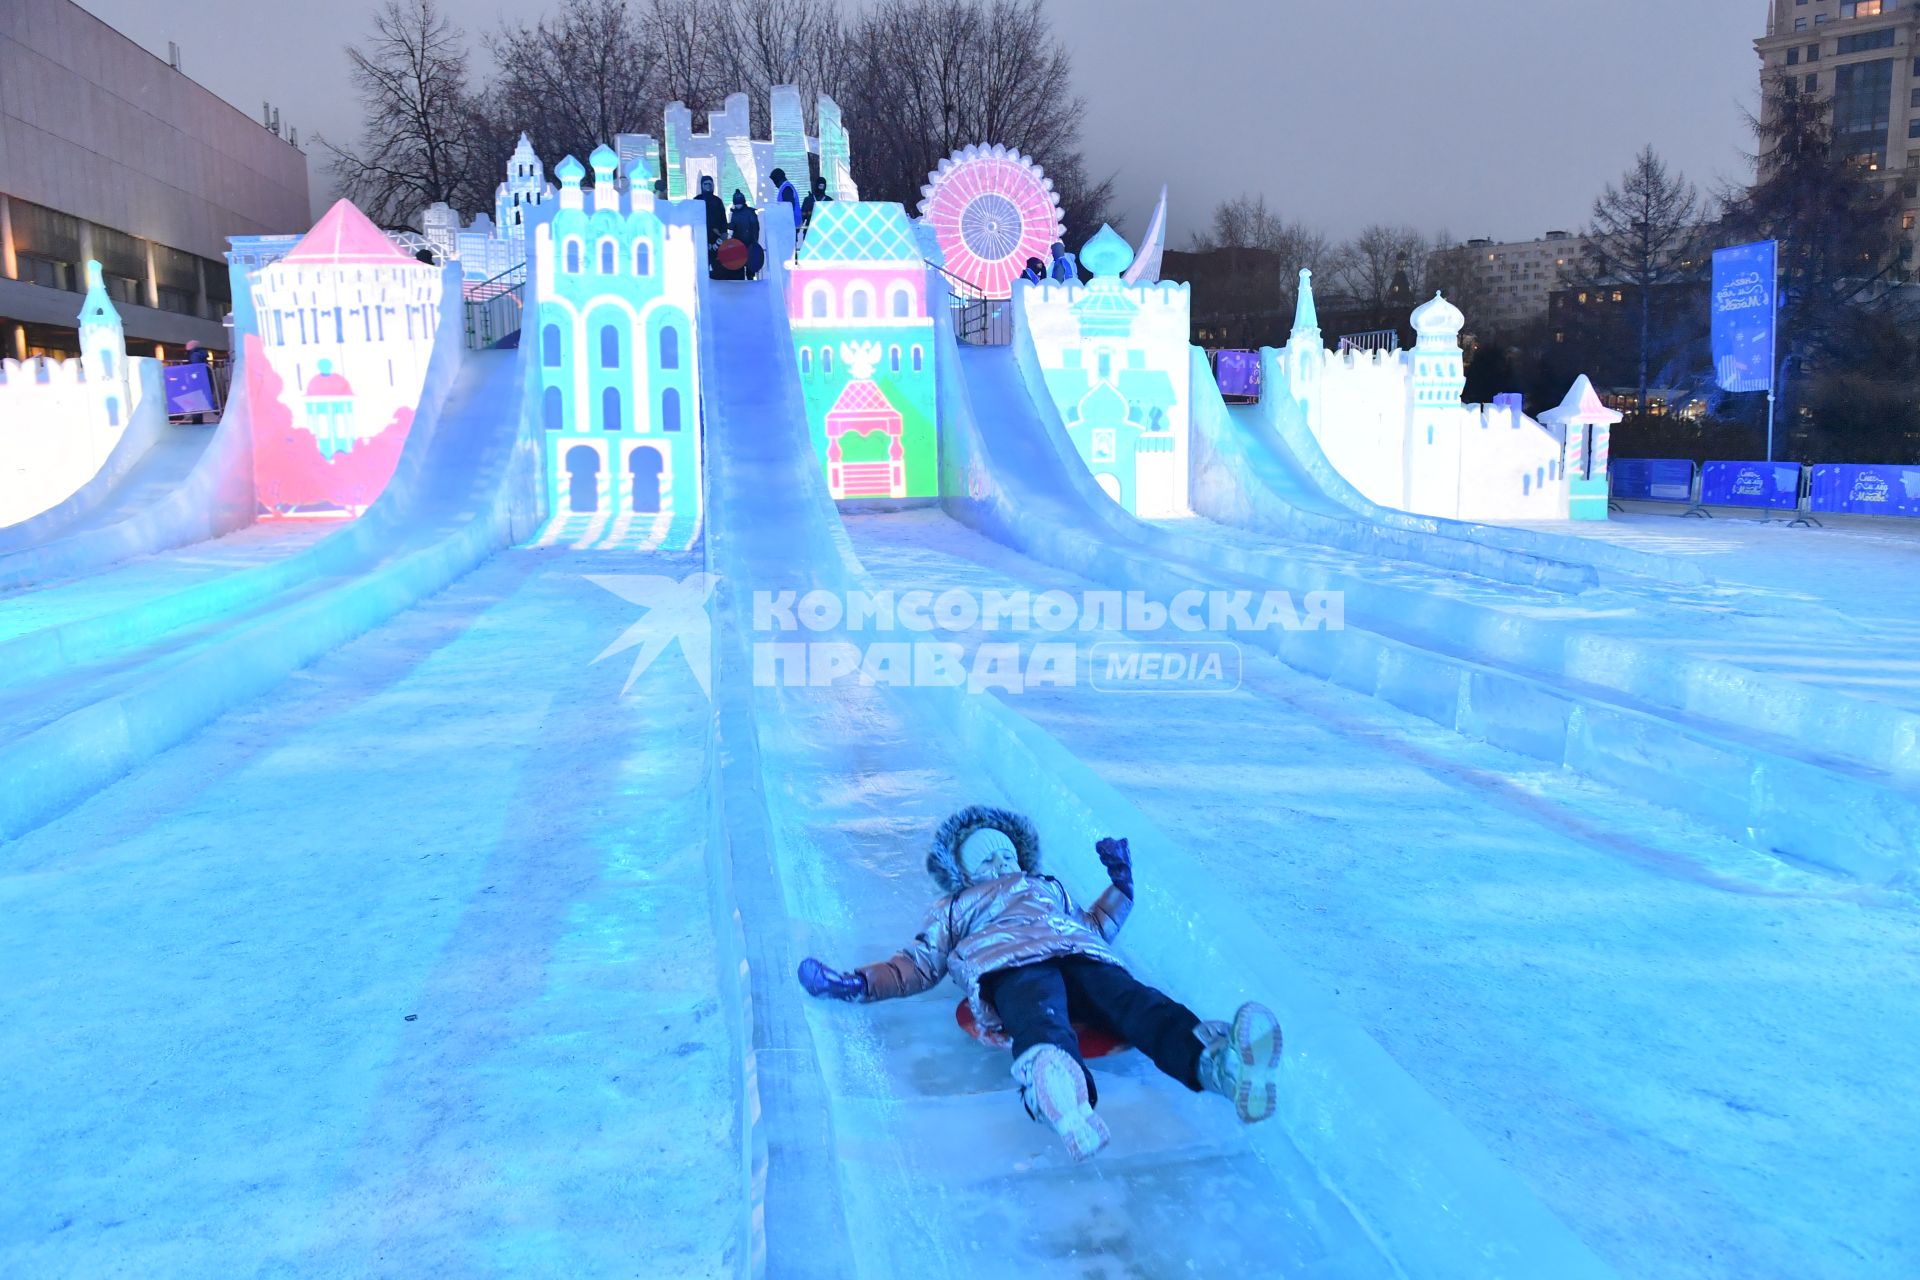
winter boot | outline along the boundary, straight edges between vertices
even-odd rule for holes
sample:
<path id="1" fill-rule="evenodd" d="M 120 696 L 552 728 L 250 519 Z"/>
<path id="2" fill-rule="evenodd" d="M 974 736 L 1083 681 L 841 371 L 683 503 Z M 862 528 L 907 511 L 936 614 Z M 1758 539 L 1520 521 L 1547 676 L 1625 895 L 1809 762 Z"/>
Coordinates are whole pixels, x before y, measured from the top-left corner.
<path id="1" fill-rule="evenodd" d="M 1239 1008 L 1229 1026 L 1216 1022 L 1202 1023 L 1195 1031 L 1205 1044 L 1197 1064 L 1197 1076 L 1202 1088 L 1232 1100 L 1242 1123 L 1253 1123 L 1270 1118 L 1277 1108 L 1277 1071 L 1282 1049 L 1281 1029 L 1274 1015 L 1262 1005 L 1250 1001 Z"/>
<path id="2" fill-rule="evenodd" d="M 1109 1142 L 1110 1131 L 1090 1105 L 1086 1079 L 1081 1066 L 1064 1050 L 1055 1045 L 1043 1044 L 1030 1049 L 1013 1063 L 1012 1073 L 1020 1087 L 1021 1097 L 1030 1116 L 1048 1125 L 1062 1138 L 1071 1157 L 1077 1162 L 1090 1158 Z"/>

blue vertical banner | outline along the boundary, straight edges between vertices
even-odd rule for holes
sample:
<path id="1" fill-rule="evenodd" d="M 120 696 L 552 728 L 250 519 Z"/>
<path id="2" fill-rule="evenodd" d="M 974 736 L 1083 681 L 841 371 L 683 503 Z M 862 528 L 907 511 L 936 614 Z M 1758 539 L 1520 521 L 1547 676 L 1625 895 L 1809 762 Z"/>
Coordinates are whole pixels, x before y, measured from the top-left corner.
<path id="1" fill-rule="evenodd" d="M 1772 368 L 1777 307 L 1777 242 L 1765 241 L 1716 250 L 1713 255 L 1711 330 L 1711 348 L 1718 386 L 1729 392 L 1766 392 L 1772 389 Z"/>

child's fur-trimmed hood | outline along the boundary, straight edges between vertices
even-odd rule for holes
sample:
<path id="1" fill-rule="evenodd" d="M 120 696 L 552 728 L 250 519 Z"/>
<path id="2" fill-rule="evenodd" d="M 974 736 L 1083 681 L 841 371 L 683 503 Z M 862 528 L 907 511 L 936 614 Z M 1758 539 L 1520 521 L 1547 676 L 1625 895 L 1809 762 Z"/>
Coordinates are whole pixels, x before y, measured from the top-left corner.
<path id="1" fill-rule="evenodd" d="M 998 829 L 1012 842 L 1019 865 L 1026 874 L 1038 874 L 1042 868 L 1038 829 L 1023 815 L 997 807 L 976 805 L 961 810 L 948 817 L 936 831 L 926 862 L 929 873 L 945 894 L 956 894 L 970 884 L 960 865 L 959 852 L 969 836 L 986 828 Z"/>

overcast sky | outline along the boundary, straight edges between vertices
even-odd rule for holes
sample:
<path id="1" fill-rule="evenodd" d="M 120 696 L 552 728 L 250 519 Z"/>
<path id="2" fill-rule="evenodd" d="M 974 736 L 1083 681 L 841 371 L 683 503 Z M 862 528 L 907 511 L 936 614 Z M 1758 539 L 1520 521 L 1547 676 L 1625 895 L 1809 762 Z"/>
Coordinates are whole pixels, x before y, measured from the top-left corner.
<path id="1" fill-rule="evenodd" d="M 1520 239 L 1584 224 L 1594 196 L 1647 142 L 1704 189 L 1743 176 L 1744 113 L 1757 99 L 1758 62 L 1751 43 L 1764 27 L 1766 0 L 1093 0 L 1047 0 L 1057 29 L 1075 53 L 1076 90 L 1088 103 L 1083 145 L 1093 174 L 1116 176 L 1115 213 L 1123 231 L 1142 231 L 1160 184 L 1170 185 L 1170 244 L 1179 247 L 1219 200 L 1242 191 L 1263 192 L 1273 206 L 1338 238 L 1371 221 L 1408 222 L 1428 233 Z M 378 0 L 79 0 L 87 8 L 162 57 L 169 39 L 182 45 L 184 71 L 251 115 L 271 99 L 310 151 L 316 207 L 330 194 L 312 134 L 351 139 L 359 124 L 343 48 L 364 33 Z M 471 33 L 546 11 L 549 0 L 443 0 L 444 9 Z M 860 121 L 849 118 L 857 171 Z"/>

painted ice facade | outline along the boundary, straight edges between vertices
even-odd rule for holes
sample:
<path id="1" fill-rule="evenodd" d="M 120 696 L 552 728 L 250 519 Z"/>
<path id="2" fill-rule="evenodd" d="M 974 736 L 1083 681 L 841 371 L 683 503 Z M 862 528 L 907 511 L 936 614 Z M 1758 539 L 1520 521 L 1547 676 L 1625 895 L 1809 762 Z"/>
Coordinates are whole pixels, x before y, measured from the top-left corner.
<path id="1" fill-rule="evenodd" d="M 421 394 L 440 316 L 442 272 L 403 253 L 350 202 L 340 199 L 287 255 L 248 275 L 249 311 L 235 315 L 251 401 L 255 488 L 264 515 L 356 515 L 378 497 L 394 471 Z"/>
<path id="2" fill-rule="evenodd" d="M 123 327 L 104 286 L 99 262 L 87 262 L 88 289 L 77 319 L 82 356 L 64 361 L 40 357 L 21 362 L 10 358 L 0 361 L 0 527 L 20 523 L 64 501 L 95 476 L 138 414 L 148 419 L 165 413 L 160 361 L 126 356 Z"/>
<path id="3" fill-rule="evenodd" d="M 1412 513 L 1469 520 L 1549 520 L 1569 517 L 1564 433 L 1527 417 L 1518 406 L 1463 405 L 1464 365 L 1458 339 L 1465 316 L 1438 294 L 1411 314 L 1417 340 L 1412 351 L 1328 352 L 1321 338 L 1309 271 L 1303 271 L 1294 328 L 1278 366 L 1281 377 L 1263 392 L 1287 411 L 1300 415 L 1332 465 L 1371 502 Z"/>
<path id="4" fill-rule="evenodd" d="M 529 318 L 521 341 L 535 344 L 533 411 L 542 437 L 549 517 L 538 541 L 581 548 L 685 549 L 697 542 L 701 528 L 702 471 L 697 330 L 697 273 L 706 266 L 690 227 L 663 222 L 650 187 L 631 185 L 623 192 L 616 181 L 619 154 L 604 144 L 591 155 L 595 185 L 583 191 L 584 166 L 569 156 L 555 168 L 561 189 L 550 213 L 536 215 L 532 225 Z"/>
<path id="5" fill-rule="evenodd" d="M 1029 334 L 1049 392 L 1074 445 L 1103 490 L 1129 512 L 1151 519 L 1191 515 L 1189 496 L 1191 378 L 1189 289 L 1182 283 L 1125 284 L 1122 277 L 1135 256 L 1128 243 L 1108 226 L 1086 244 L 1080 259 L 1094 277 L 1087 284 L 1020 284 L 1015 287 L 1016 321 Z"/>
<path id="6" fill-rule="evenodd" d="M 814 445 L 825 467 L 833 499 L 938 497 L 938 450 L 933 320 L 927 308 L 925 268 L 906 211 L 895 203 L 835 202 L 820 207 L 788 280 L 789 319 Z"/>

